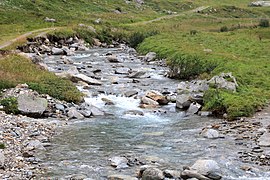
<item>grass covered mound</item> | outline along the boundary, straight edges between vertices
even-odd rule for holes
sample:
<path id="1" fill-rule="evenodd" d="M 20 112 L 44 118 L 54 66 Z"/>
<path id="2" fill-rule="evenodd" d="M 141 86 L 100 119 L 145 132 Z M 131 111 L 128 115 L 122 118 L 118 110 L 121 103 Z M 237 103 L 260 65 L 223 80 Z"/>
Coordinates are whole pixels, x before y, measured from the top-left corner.
<path id="1" fill-rule="evenodd" d="M 28 59 L 24 57 L 17 55 L 9 55 L 3 58 L 0 58 L 0 90 L 6 88 L 10 88 L 15 86 L 20 83 L 27 83 L 31 89 L 35 90 L 40 93 L 49 94 L 49 95 L 58 99 L 76 103 L 81 101 L 82 95 L 72 83 L 68 80 L 62 79 L 51 73 L 47 71 L 41 69 L 35 65 Z"/>
<path id="2" fill-rule="evenodd" d="M 220 91 L 210 90 L 205 97 L 205 109 L 220 112 L 227 112 L 230 118 L 242 116 L 250 116 L 260 107 L 268 101 L 270 97 L 270 66 L 269 61 L 270 53 L 269 49 L 270 43 L 270 37 L 266 34 L 270 33 L 270 29 L 248 29 L 222 33 L 207 32 L 185 33 L 180 32 L 172 34 L 163 33 L 146 39 L 139 47 L 140 52 L 145 53 L 150 51 L 154 51 L 162 58 L 166 58 L 172 69 L 178 68 L 181 72 L 177 78 L 184 79 L 198 76 L 204 73 L 204 77 L 211 77 L 219 74 L 223 72 L 232 72 L 240 85 L 236 93 L 225 91 Z"/>

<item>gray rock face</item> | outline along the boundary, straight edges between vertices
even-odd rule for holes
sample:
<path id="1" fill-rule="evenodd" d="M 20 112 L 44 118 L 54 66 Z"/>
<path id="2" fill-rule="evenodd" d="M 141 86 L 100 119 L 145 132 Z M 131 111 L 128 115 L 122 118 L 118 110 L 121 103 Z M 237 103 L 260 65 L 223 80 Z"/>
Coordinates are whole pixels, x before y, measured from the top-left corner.
<path id="1" fill-rule="evenodd" d="M 90 109 L 93 116 L 104 116 L 105 114 L 103 111 L 98 108 L 94 106 L 90 106 Z"/>
<path id="2" fill-rule="evenodd" d="M 142 176 L 142 180 L 163 180 L 165 178 L 162 171 L 156 168 L 148 168 L 143 172 Z"/>
<path id="3" fill-rule="evenodd" d="M 145 71 L 137 71 L 132 73 L 127 77 L 132 78 L 143 78 L 146 73 Z"/>
<path id="4" fill-rule="evenodd" d="M 27 145 L 26 149 L 28 150 L 32 150 L 36 149 L 41 150 L 45 150 L 44 146 L 42 144 L 39 140 L 31 140 L 33 141 L 29 141 L 29 143 Z"/>
<path id="5" fill-rule="evenodd" d="M 197 81 L 192 81 L 190 82 L 186 81 L 186 82 L 184 81 L 179 83 L 177 89 L 178 94 L 188 93 L 192 93 L 194 92 L 198 93 L 199 92 L 203 92 L 209 89 L 209 87 L 206 80 L 195 80 Z"/>
<path id="6" fill-rule="evenodd" d="M 51 51 L 52 55 L 64 55 L 64 51 L 62 49 L 53 47 Z"/>
<path id="7" fill-rule="evenodd" d="M 72 76 L 72 80 L 74 81 L 78 81 L 80 80 L 85 82 L 89 84 L 90 85 L 102 85 L 102 82 L 101 82 L 97 80 L 87 76 L 83 74 L 75 74 L 73 75 Z"/>
<path id="8" fill-rule="evenodd" d="M 141 103 L 144 104 L 158 106 L 159 104 L 159 103 L 145 96 L 141 98 Z"/>
<path id="9" fill-rule="evenodd" d="M 211 85 L 213 86 L 217 86 L 215 87 L 222 89 L 226 89 L 232 91 L 236 91 L 236 89 L 238 86 L 236 79 L 233 75 L 232 77 L 232 73 L 221 73 L 221 75 L 217 76 L 215 76 L 207 82 Z"/>
<path id="10" fill-rule="evenodd" d="M 116 63 L 120 62 L 117 56 L 113 54 L 114 55 L 111 55 L 107 57 L 108 61 L 112 63 Z"/>
<path id="11" fill-rule="evenodd" d="M 5 162 L 5 158 L 4 154 L 0 151 L 0 169 L 4 168 Z"/>
<path id="12" fill-rule="evenodd" d="M 68 112 L 68 116 L 69 118 L 82 119 L 85 117 L 79 112 L 77 110 L 75 107 L 70 107 L 72 108 L 69 108 Z"/>
<path id="13" fill-rule="evenodd" d="M 130 167 L 128 165 L 128 160 L 124 157 L 115 156 L 117 157 L 113 157 L 109 159 L 111 162 L 111 166 L 115 167 L 117 169 L 122 169 Z"/>
<path id="14" fill-rule="evenodd" d="M 26 94 L 21 94 L 23 95 L 19 95 L 18 100 L 18 110 L 23 114 L 31 116 L 41 116 L 44 112 L 46 110 L 48 103 L 46 99 L 42 98 L 35 97 L 34 95 Z"/>
<path id="15" fill-rule="evenodd" d="M 195 170 L 196 171 L 200 174 L 204 175 L 208 175 L 210 173 L 218 173 L 220 171 L 220 167 L 219 167 L 217 162 L 213 160 L 198 160 L 191 166 L 191 170 Z"/>
<path id="16" fill-rule="evenodd" d="M 201 105 L 195 102 L 194 102 L 192 103 L 191 103 L 186 113 L 187 116 L 193 115 L 197 113 L 198 113 L 198 112 L 201 107 Z"/>
<path id="17" fill-rule="evenodd" d="M 217 130 L 211 129 L 204 129 L 201 133 L 203 137 L 210 139 L 215 139 L 220 137 L 219 132 Z"/>
<path id="18" fill-rule="evenodd" d="M 177 95 L 176 100 L 176 107 L 180 109 L 188 109 L 191 103 L 190 99 L 190 95 L 188 94 L 180 94 L 182 95 Z"/>
<path id="19" fill-rule="evenodd" d="M 122 68 L 118 68 L 115 70 L 115 74 L 121 74 L 128 75 L 130 71 L 130 69 L 129 68 L 121 67 Z"/>
<path id="20" fill-rule="evenodd" d="M 259 144 L 258 142 L 259 147 L 260 146 L 266 147 L 270 147 L 270 133 L 266 132 L 258 139 Z"/>
<path id="21" fill-rule="evenodd" d="M 154 52 L 149 52 L 149 54 L 148 52 L 144 58 L 144 60 L 148 62 L 153 61 L 156 59 L 156 53 Z"/>
<path id="22" fill-rule="evenodd" d="M 130 91 L 128 91 L 123 94 L 127 97 L 131 97 L 138 94 L 138 91 L 132 90 Z"/>

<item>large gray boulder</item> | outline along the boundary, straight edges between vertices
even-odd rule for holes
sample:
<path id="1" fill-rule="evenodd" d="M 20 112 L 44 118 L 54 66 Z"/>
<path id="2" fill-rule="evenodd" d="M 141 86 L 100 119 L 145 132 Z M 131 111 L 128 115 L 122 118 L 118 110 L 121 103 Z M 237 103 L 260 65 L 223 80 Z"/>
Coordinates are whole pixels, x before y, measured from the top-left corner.
<path id="1" fill-rule="evenodd" d="M 270 133 L 269 132 L 265 132 L 258 140 L 258 145 L 264 147 L 270 147 Z"/>
<path id="2" fill-rule="evenodd" d="M 213 160 L 198 160 L 191 166 L 191 170 L 194 170 L 200 174 L 204 175 L 205 176 L 206 176 L 212 173 L 212 174 L 216 173 L 220 173 L 220 168 L 217 162 Z"/>
<path id="3" fill-rule="evenodd" d="M 198 113 L 198 112 L 202 106 L 202 105 L 199 104 L 195 102 L 191 103 L 186 113 L 187 116 L 193 115 L 197 113 Z"/>
<path id="4" fill-rule="evenodd" d="M 82 119 L 85 117 L 79 112 L 77 110 L 75 107 L 71 107 L 70 109 L 69 107 L 68 113 L 69 114 L 67 114 L 69 118 Z"/>
<path id="5" fill-rule="evenodd" d="M 208 83 L 212 86 L 216 87 L 220 89 L 226 89 L 232 91 L 236 91 L 236 90 L 238 86 L 238 84 L 235 77 L 231 75 L 233 74 L 231 73 L 221 73 L 220 75 L 216 76 L 215 76 L 208 81 Z"/>
<path id="6" fill-rule="evenodd" d="M 81 73 L 77 74 L 73 74 L 71 78 L 71 80 L 76 82 L 80 81 L 80 80 L 85 82 L 89 84 L 90 85 L 102 85 L 102 82 L 101 82 L 97 80 L 87 76 L 83 74 L 79 74 Z"/>
<path id="7" fill-rule="evenodd" d="M 149 61 L 154 61 L 156 58 L 157 54 L 154 52 L 149 52 L 149 54 L 148 52 L 144 58 L 144 61 L 151 62 Z"/>
<path id="8" fill-rule="evenodd" d="M 188 94 L 180 94 L 182 95 L 177 95 L 176 100 L 176 107 L 180 109 L 188 109 L 191 103 L 190 99 L 190 95 Z"/>
<path id="9" fill-rule="evenodd" d="M 147 168 L 144 172 L 143 170 L 142 179 L 143 180 L 163 180 L 165 177 L 162 171 L 157 168 Z"/>
<path id="10" fill-rule="evenodd" d="M 18 110 L 23 114 L 30 116 L 41 116 L 44 112 L 46 109 L 48 105 L 48 103 L 46 99 L 37 97 L 33 95 L 27 94 L 23 94 L 18 96 Z"/>

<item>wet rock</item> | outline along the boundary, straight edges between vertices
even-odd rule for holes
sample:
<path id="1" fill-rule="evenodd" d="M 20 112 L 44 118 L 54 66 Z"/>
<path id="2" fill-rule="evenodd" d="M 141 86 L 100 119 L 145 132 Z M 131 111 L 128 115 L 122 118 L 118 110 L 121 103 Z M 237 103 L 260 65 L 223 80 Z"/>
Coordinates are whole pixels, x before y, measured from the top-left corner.
<path id="1" fill-rule="evenodd" d="M 29 141 L 26 147 L 27 150 L 32 150 L 36 149 L 41 150 L 45 150 L 44 146 L 42 144 L 39 140 L 32 140 L 30 141 Z"/>
<path id="2" fill-rule="evenodd" d="M 5 162 L 5 156 L 0 150 L 0 169 L 4 168 Z"/>
<path id="3" fill-rule="evenodd" d="M 191 103 L 186 113 L 187 116 L 194 115 L 195 114 L 200 110 L 201 106 L 201 105 L 195 102 Z"/>
<path id="4" fill-rule="evenodd" d="M 211 180 L 211 179 L 197 172 L 198 171 L 190 170 L 187 169 L 185 170 L 181 173 L 181 178 L 185 179 L 189 179 L 194 178 L 200 180 Z"/>
<path id="5" fill-rule="evenodd" d="M 79 112 L 77 110 L 75 107 L 71 107 L 71 109 L 70 107 L 67 114 L 69 118 L 82 119 L 85 117 Z"/>
<path id="6" fill-rule="evenodd" d="M 217 162 L 213 160 L 198 160 L 191 166 L 191 170 L 195 170 L 196 171 L 200 174 L 207 176 L 210 173 L 219 173 L 220 171 L 220 167 L 219 167 Z"/>
<path id="7" fill-rule="evenodd" d="M 199 115 L 203 117 L 207 117 L 212 115 L 212 112 L 208 111 L 201 111 L 200 110 Z"/>
<path id="8" fill-rule="evenodd" d="M 143 172 L 142 176 L 142 180 L 163 180 L 165 178 L 162 171 L 157 168 L 148 168 Z"/>
<path id="9" fill-rule="evenodd" d="M 138 94 L 138 91 L 132 90 L 131 91 L 127 91 L 123 94 L 127 97 L 131 97 Z"/>
<path id="10" fill-rule="evenodd" d="M 167 97 L 164 96 L 160 93 L 156 91 L 150 91 L 146 93 L 146 97 L 147 97 L 157 102 L 158 102 L 158 104 L 162 105 L 166 105 L 170 102 L 165 98 Z"/>
<path id="11" fill-rule="evenodd" d="M 176 107 L 180 109 L 188 109 L 191 103 L 190 98 L 189 100 L 190 95 L 188 94 L 180 94 L 182 95 L 177 95 L 176 100 Z"/>
<path id="12" fill-rule="evenodd" d="M 128 75 L 130 71 L 130 68 L 122 67 L 123 68 L 118 68 L 115 70 L 115 74 L 121 74 Z"/>
<path id="13" fill-rule="evenodd" d="M 137 71 L 132 73 L 127 77 L 132 78 L 143 78 L 145 76 L 146 72 L 147 71 Z"/>
<path id="14" fill-rule="evenodd" d="M 115 167 L 117 169 L 122 169 L 130 167 L 128 165 L 128 159 L 124 158 L 126 157 L 115 156 L 117 157 L 113 157 L 109 159 L 111 162 L 111 166 Z"/>
<path id="15" fill-rule="evenodd" d="M 93 116 L 104 116 L 105 114 L 103 111 L 96 107 L 92 105 L 90 107 L 91 112 Z"/>
<path id="16" fill-rule="evenodd" d="M 87 179 L 87 176 L 83 174 L 74 174 L 69 177 L 67 177 L 68 179 L 73 180 L 83 180 Z"/>
<path id="17" fill-rule="evenodd" d="M 38 117 L 42 115 L 46 109 L 48 105 L 48 103 L 46 99 L 37 97 L 31 94 L 23 94 L 18 96 L 18 110 L 23 114 L 30 116 L 38 116 Z"/>
<path id="18" fill-rule="evenodd" d="M 144 113 L 142 111 L 138 110 L 130 110 L 123 113 L 126 115 L 135 115 L 144 116 Z"/>
<path id="19" fill-rule="evenodd" d="M 72 74 L 72 79 L 70 79 L 76 82 L 78 82 L 80 80 L 85 82 L 89 84 L 90 85 L 102 85 L 102 82 L 101 82 L 97 80 L 87 76 L 83 74 L 74 74 L 73 76 Z"/>
<path id="20" fill-rule="evenodd" d="M 65 54 L 63 50 L 63 49 L 53 47 L 51 51 L 52 55 L 64 55 Z"/>
<path id="21" fill-rule="evenodd" d="M 112 63 L 119 63 L 120 62 L 118 58 L 114 53 L 113 55 L 111 55 L 107 56 L 107 60 Z"/>
<path id="22" fill-rule="evenodd" d="M 105 102 L 105 105 L 115 105 L 113 101 L 109 99 L 105 98 L 100 99 L 104 102 Z"/>
<path id="23" fill-rule="evenodd" d="M 65 109 L 64 105 L 60 104 L 55 104 L 55 108 L 58 110 L 64 111 Z"/>
<path id="24" fill-rule="evenodd" d="M 157 106 L 159 105 L 159 103 L 145 96 L 141 98 L 141 103 L 143 104 Z"/>
<path id="25" fill-rule="evenodd" d="M 206 138 L 211 139 L 215 139 L 220 137 L 220 135 L 218 131 L 213 129 L 208 129 L 206 128 L 202 130 L 201 135 Z"/>
<path id="26" fill-rule="evenodd" d="M 176 179 L 181 177 L 181 172 L 180 171 L 172 170 L 165 170 L 164 172 L 164 176 L 167 178 L 172 178 Z"/>
<path id="27" fill-rule="evenodd" d="M 135 177 L 133 177 L 126 175 L 119 175 L 115 174 L 117 175 L 112 175 L 108 176 L 108 179 L 111 180 L 139 180 Z"/>
<path id="28" fill-rule="evenodd" d="M 156 58 L 156 53 L 154 52 L 149 52 L 149 54 L 148 52 L 144 58 L 144 61 L 151 62 L 149 61 L 154 61 Z"/>
<path id="29" fill-rule="evenodd" d="M 270 133 L 269 132 L 265 132 L 258 140 L 258 145 L 264 147 L 270 147 Z"/>

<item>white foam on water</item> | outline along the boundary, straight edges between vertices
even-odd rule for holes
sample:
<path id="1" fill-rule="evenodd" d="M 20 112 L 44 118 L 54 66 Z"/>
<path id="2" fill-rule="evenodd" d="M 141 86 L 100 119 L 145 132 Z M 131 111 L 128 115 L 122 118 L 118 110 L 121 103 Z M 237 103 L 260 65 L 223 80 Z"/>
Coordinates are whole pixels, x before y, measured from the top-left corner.
<path id="1" fill-rule="evenodd" d="M 95 106 L 100 108 L 104 108 L 105 106 L 105 102 L 101 100 L 103 99 L 101 98 L 105 98 L 110 100 L 115 104 L 114 107 L 116 107 L 122 110 L 140 110 L 139 106 L 138 108 L 140 101 L 140 99 L 137 99 L 120 96 L 110 95 L 101 94 L 96 97 L 93 97 L 85 98 L 86 103 L 91 104 Z"/>

